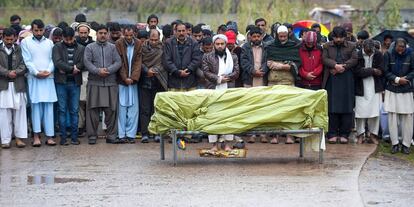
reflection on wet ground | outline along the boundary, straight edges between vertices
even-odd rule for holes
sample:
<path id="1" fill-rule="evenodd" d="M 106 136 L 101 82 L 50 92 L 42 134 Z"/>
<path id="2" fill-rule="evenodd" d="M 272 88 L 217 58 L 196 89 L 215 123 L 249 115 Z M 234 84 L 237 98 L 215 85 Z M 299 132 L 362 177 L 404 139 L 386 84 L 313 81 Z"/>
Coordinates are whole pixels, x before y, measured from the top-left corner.
<path id="1" fill-rule="evenodd" d="M 30 185 L 39 185 L 43 184 L 50 185 L 54 184 L 75 183 L 91 182 L 95 180 L 90 179 L 78 178 L 73 178 L 57 177 L 53 175 L 29 175 L 25 177 L 27 178 L 16 176 L 1 176 L 0 179 L 0 186 L 5 187 L 10 184 L 17 185 L 21 185 L 25 184 Z"/>
<path id="2" fill-rule="evenodd" d="M 247 145 L 250 154 L 244 159 L 199 158 L 198 149 L 211 146 L 207 143 L 187 145 L 187 150 L 179 152 L 179 166 L 172 167 L 172 144 L 166 144 L 166 161 L 159 161 L 159 144 L 152 143 L 148 144 L 109 145 L 98 140 L 98 144 L 91 146 L 84 144 L 77 146 L 64 146 L 18 149 L 0 150 L 0 206 L 109 206 L 212 206 L 230 204 L 236 206 L 272 206 L 276 203 L 280 206 L 364 206 L 358 188 L 358 177 L 361 169 L 367 158 L 376 148 L 372 145 L 357 146 L 353 145 L 328 145 L 323 166 L 318 163 L 318 153 L 306 152 L 304 158 L 299 158 L 299 145 L 276 145 L 256 143 Z"/>
<path id="3" fill-rule="evenodd" d="M 76 183 L 89 182 L 93 181 L 89 179 L 73 178 L 67 178 L 57 177 L 50 175 L 36 175 L 34 176 L 28 176 L 27 179 L 27 184 L 30 185 L 36 185 L 45 184 L 49 185 L 57 183 Z"/>

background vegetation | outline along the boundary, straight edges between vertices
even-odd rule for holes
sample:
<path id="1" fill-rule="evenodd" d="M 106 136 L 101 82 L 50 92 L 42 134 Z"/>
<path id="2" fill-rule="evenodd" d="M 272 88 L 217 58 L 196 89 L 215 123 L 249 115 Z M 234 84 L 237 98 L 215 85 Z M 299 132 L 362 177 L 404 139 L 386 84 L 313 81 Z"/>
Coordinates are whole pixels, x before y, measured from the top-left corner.
<path id="1" fill-rule="evenodd" d="M 80 12 L 88 13 L 88 19 L 100 22 L 110 21 L 115 19 L 124 18 L 139 22 L 145 22 L 148 15 L 153 13 L 161 15 L 161 24 L 168 23 L 175 18 L 194 23 L 202 21 L 213 26 L 213 28 L 230 20 L 234 20 L 238 22 L 239 26 L 242 30 L 255 19 L 262 16 L 270 22 L 292 22 L 304 19 L 309 19 L 309 12 L 315 7 L 334 8 L 341 4 L 349 4 L 358 9 L 366 12 L 360 12 L 352 17 L 354 24 L 354 28 L 364 27 L 372 32 L 381 28 L 394 28 L 401 25 L 400 8 L 414 8 L 414 1 L 410 0 L 312 0 L 258 0 L 254 1 L 248 0 L 172 0 L 168 1 L 152 0 L 0 0 L 0 24 L 8 25 L 9 16 L 16 13 L 22 15 L 24 24 L 29 24 L 32 19 L 37 18 L 42 18 L 48 23 L 56 24 L 61 21 L 73 22 L 74 16 Z M 378 9 L 387 9 L 386 15 L 381 17 L 375 12 L 377 5 L 384 1 L 385 3 Z"/>

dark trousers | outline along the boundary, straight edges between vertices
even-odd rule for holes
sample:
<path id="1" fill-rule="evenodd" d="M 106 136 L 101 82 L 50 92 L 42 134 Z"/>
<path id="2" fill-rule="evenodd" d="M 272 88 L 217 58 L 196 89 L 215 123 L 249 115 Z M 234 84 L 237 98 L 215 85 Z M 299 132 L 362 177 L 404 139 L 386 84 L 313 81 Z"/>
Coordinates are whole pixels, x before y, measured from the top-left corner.
<path id="1" fill-rule="evenodd" d="M 139 105 L 140 103 L 140 127 L 142 136 L 149 136 L 148 126 L 152 115 L 153 115 L 154 111 L 154 100 L 157 92 L 163 91 L 161 86 L 157 86 L 152 89 L 142 88 L 140 88 L 139 98 L 140 100 Z"/>
<path id="2" fill-rule="evenodd" d="M 319 85 L 307 85 L 300 83 L 297 85 L 301 88 L 312 90 L 320 90 L 321 88 L 321 86 Z"/>
<path id="3" fill-rule="evenodd" d="M 71 137 L 72 141 L 76 141 L 78 137 L 78 117 L 79 107 L 80 87 L 74 82 L 69 82 L 66 84 L 60 84 L 56 83 L 56 90 L 58 98 L 58 117 L 59 127 L 61 135 L 62 140 L 66 140 L 67 135 L 66 134 L 66 130 L 69 126 L 71 130 Z M 70 116 L 69 122 L 67 121 L 67 117 L 68 111 Z"/>
<path id="4" fill-rule="evenodd" d="M 92 140 L 97 138 L 99 122 L 100 122 L 100 113 L 104 111 L 105 119 L 103 121 L 107 127 L 106 131 L 107 139 L 116 139 L 118 135 L 118 115 L 119 111 L 118 90 L 118 85 L 110 86 L 103 86 L 87 85 L 87 91 L 88 95 L 86 105 L 86 114 L 85 118 L 86 126 L 86 130 L 88 138 Z"/>
<path id="5" fill-rule="evenodd" d="M 100 113 L 102 110 L 105 114 L 105 118 L 104 123 L 106 124 L 107 128 L 106 132 L 108 140 L 109 139 L 115 139 L 117 138 L 118 130 L 118 107 L 115 111 L 110 108 L 112 107 L 102 107 L 100 108 L 90 108 L 86 110 L 86 126 L 87 134 L 89 139 L 96 139 L 97 137 L 97 133 L 100 120 Z"/>
<path id="6" fill-rule="evenodd" d="M 329 137 L 327 138 L 338 137 L 338 136 L 348 138 L 352 128 L 353 128 L 352 123 L 353 125 L 353 113 L 329 113 L 329 131 L 327 135 Z"/>

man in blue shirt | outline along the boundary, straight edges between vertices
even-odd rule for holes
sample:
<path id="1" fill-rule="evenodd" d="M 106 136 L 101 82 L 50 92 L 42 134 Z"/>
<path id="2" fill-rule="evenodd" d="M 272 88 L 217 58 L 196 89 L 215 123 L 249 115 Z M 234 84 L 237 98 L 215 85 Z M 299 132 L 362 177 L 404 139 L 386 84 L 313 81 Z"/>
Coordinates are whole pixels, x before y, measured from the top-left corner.
<path id="1" fill-rule="evenodd" d="M 42 132 L 41 127 L 42 125 L 44 127 L 44 131 L 47 138 L 46 144 L 52 146 L 57 144 L 53 139 L 54 133 L 53 102 L 57 102 L 57 98 L 54 81 L 54 65 L 52 59 L 52 54 L 53 42 L 43 36 L 45 26 L 42 20 L 36 18 L 31 24 L 31 28 L 33 35 L 26 38 L 21 43 L 23 59 L 29 71 L 27 78 L 28 82 L 29 96 L 31 103 L 31 112 L 32 126 L 34 134 L 33 146 L 37 147 L 41 146 L 41 142 L 39 134 Z"/>

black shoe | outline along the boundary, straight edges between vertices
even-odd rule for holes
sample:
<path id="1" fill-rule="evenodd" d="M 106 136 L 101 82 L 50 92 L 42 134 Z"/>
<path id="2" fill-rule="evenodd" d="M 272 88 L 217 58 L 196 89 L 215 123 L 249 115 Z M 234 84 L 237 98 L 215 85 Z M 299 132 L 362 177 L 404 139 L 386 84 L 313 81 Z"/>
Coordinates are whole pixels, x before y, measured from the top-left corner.
<path id="1" fill-rule="evenodd" d="M 244 149 L 245 148 L 245 144 L 244 141 L 242 142 L 238 142 L 232 146 L 234 147 L 232 148 L 239 149 Z"/>
<path id="2" fill-rule="evenodd" d="M 135 144 L 136 143 L 135 138 L 127 138 L 127 142 L 130 144 Z"/>
<path id="3" fill-rule="evenodd" d="M 402 146 L 401 152 L 408 155 L 409 153 L 410 155 L 410 147 L 405 147 L 407 146 L 403 145 Z"/>
<path id="4" fill-rule="evenodd" d="M 124 144 L 129 143 L 129 142 L 128 138 L 124 138 L 122 139 L 118 139 L 118 144 Z"/>
<path id="5" fill-rule="evenodd" d="M 65 139 L 60 141 L 60 145 L 64 145 L 65 146 L 69 145 L 69 141 Z"/>
<path id="6" fill-rule="evenodd" d="M 80 141 L 78 140 L 72 140 L 71 143 L 73 145 L 79 145 L 80 143 Z"/>
<path id="7" fill-rule="evenodd" d="M 197 139 L 198 142 L 201 143 L 203 142 L 203 134 L 198 134 Z"/>
<path id="8" fill-rule="evenodd" d="M 111 144 L 117 144 L 121 143 L 120 139 L 117 138 L 113 139 L 107 138 L 106 141 L 106 143 Z"/>
<path id="9" fill-rule="evenodd" d="M 84 128 L 79 128 L 78 131 L 78 136 L 81 137 L 85 137 L 86 133 Z"/>
<path id="10" fill-rule="evenodd" d="M 391 151 L 392 154 L 398 153 L 400 150 L 399 149 L 399 145 L 397 144 L 395 145 L 393 145 Z"/>
<path id="11" fill-rule="evenodd" d="M 143 136 L 141 140 L 141 143 L 149 143 L 149 137 L 147 136 Z"/>
<path id="12" fill-rule="evenodd" d="M 89 138 L 88 140 L 88 144 L 91 145 L 92 145 L 96 144 L 96 140 L 97 142 L 96 138 Z"/>
<path id="13" fill-rule="evenodd" d="M 157 134 L 154 138 L 154 142 L 159 143 L 161 139 L 162 138 L 158 135 Z"/>

